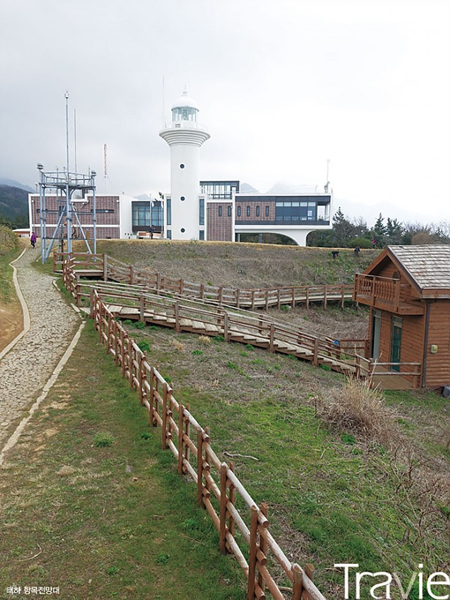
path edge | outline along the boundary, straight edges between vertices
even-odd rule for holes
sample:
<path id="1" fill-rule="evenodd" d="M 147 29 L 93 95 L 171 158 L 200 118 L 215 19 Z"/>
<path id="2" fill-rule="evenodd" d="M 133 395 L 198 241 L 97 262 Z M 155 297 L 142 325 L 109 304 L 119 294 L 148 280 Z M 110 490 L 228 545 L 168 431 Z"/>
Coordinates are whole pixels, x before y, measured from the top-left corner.
<path id="1" fill-rule="evenodd" d="M 19 300 L 22 308 L 23 318 L 23 328 L 22 332 L 7 345 L 0 353 L 0 360 L 11 350 L 30 329 L 31 323 L 28 307 L 25 300 L 18 282 L 17 269 L 14 264 L 17 261 L 22 257 L 27 250 L 26 247 L 19 256 L 8 264 L 13 268 L 13 281 L 16 293 Z"/>
<path id="2" fill-rule="evenodd" d="M 23 418 L 0 452 L 0 466 L 3 464 L 6 452 L 13 448 L 17 442 L 21 434 L 30 420 L 34 413 L 39 407 L 42 402 L 46 397 L 56 381 L 62 369 L 71 356 L 80 338 L 82 331 L 85 327 L 86 321 L 82 321 L 69 346 L 64 353 L 44 387 L 42 392 L 30 408 L 27 416 Z"/>

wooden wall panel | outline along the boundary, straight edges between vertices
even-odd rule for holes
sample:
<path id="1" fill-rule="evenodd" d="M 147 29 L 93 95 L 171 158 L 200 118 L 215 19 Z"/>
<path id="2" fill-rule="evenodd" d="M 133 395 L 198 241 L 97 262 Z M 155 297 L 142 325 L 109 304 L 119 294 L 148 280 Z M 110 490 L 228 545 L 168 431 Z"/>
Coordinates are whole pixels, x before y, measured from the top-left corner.
<path id="1" fill-rule="evenodd" d="M 450 385 L 450 300 L 433 301 L 430 305 L 429 329 L 426 359 L 426 386 L 432 388 L 446 385 Z M 431 345 L 438 345 L 437 354 L 430 353 Z"/>

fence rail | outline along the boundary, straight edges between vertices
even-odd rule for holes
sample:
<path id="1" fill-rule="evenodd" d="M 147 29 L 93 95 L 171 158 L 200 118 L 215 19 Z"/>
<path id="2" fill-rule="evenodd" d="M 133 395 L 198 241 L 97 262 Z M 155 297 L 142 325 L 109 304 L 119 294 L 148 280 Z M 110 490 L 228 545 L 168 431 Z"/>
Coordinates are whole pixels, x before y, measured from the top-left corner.
<path id="1" fill-rule="evenodd" d="M 236 558 L 247 579 L 247 596 L 249 600 L 266 598 L 266 592 L 277 600 L 326 600 L 312 581 L 314 568 L 310 565 L 304 569 L 288 559 L 270 532 L 267 505 L 258 506 L 235 474 L 233 465 L 220 460 L 212 446 L 208 429 L 201 427 L 188 408 L 177 401 L 170 386 L 156 369 L 149 365 L 146 357 L 108 308 L 95 288 L 92 292 L 92 314 L 100 341 L 106 345 L 107 352 L 112 355 L 123 376 L 138 393 L 141 405 L 147 409 L 149 425 L 161 428 L 161 444 L 163 449 L 170 449 L 177 461 L 178 474 L 189 476 L 196 483 L 198 504 L 205 507 L 219 534 L 220 549 L 224 553 L 230 553 Z M 286 578 L 289 585 L 285 585 Z"/>
<path id="2" fill-rule="evenodd" d="M 154 273 L 155 281 L 141 276 L 141 272 L 125 265 L 127 273 L 122 283 L 108 281 L 108 274 L 117 262 L 122 270 L 124 264 L 105 255 L 73 254 L 66 253 L 61 264 L 63 283 L 76 300 L 78 306 L 88 302 L 92 288 L 99 290 L 107 299 L 111 309 L 122 318 L 137 319 L 175 328 L 178 332 L 185 331 L 207 335 L 223 335 L 225 340 L 251 344 L 271 351 L 292 355 L 311 362 L 316 366 L 324 365 L 332 370 L 377 384 L 382 374 L 397 378 L 408 377 L 415 388 L 420 386 L 421 363 L 403 363 L 389 364 L 391 370 L 381 368 L 379 362 L 369 359 L 368 339 L 348 339 L 334 340 L 310 335 L 298 328 L 291 327 L 287 324 L 268 319 L 263 315 L 235 305 L 226 305 L 222 296 L 220 302 L 195 299 L 188 288 L 185 297 L 181 279 L 173 289 L 175 298 L 166 291 L 170 288 L 160 274 Z M 92 282 L 82 276 L 94 272 L 105 281 Z M 162 283 L 165 287 L 162 293 Z"/>
<path id="3" fill-rule="evenodd" d="M 154 272 L 149 269 L 138 269 L 132 265 L 128 265 L 107 255 L 96 255 L 84 253 L 67 253 L 55 252 L 53 258 L 53 265 L 54 271 L 63 270 L 65 262 L 69 261 L 75 271 L 81 271 L 81 266 L 85 272 L 91 264 L 91 273 L 97 270 L 105 281 L 109 280 L 132 285 L 141 285 L 158 293 L 162 293 L 183 296 L 208 302 L 249 309 L 288 306 L 294 307 L 298 304 L 305 304 L 309 309 L 310 303 L 320 303 L 326 308 L 329 302 L 338 302 L 343 308 L 345 301 L 353 301 L 353 284 L 331 285 L 317 285 L 285 286 L 273 288 L 243 289 L 188 282 L 182 279 L 169 278 L 158 272 Z"/>

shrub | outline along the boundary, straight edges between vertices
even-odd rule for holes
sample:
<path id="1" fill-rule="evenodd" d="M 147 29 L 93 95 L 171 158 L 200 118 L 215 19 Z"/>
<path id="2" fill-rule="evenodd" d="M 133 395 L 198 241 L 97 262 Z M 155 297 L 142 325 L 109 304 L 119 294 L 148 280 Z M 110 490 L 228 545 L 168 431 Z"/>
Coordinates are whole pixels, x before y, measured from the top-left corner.
<path id="1" fill-rule="evenodd" d="M 149 342 L 145 340 L 142 340 L 137 344 L 140 350 L 145 353 L 145 352 L 149 352 L 151 349 Z"/>
<path id="2" fill-rule="evenodd" d="M 349 379 L 337 398 L 333 397 L 330 401 L 321 401 L 318 411 L 321 417 L 338 429 L 349 441 L 349 434 L 358 435 L 366 441 L 371 440 L 390 447 L 394 441 L 399 441 L 399 432 L 393 414 L 386 406 L 382 391 L 370 389 L 368 384 L 355 379 Z"/>
<path id="3" fill-rule="evenodd" d="M 114 439 L 113 435 L 108 432 L 98 432 L 94 437 L 94 445 L 97 447 L 105 447 L 110 446 L 114 443 Z"/>

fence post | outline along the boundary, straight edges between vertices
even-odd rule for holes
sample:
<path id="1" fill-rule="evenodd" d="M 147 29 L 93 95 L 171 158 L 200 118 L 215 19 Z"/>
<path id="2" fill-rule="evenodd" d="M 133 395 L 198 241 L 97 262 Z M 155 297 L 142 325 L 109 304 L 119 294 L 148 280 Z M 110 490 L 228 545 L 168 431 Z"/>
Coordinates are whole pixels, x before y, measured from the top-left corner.
<path id="1" fill-rule="evenodd" d="M 107 260 L 107 255 L 105 252 L 103 255 L 103 280 L 106 282 L 108 279 L 108 274 L 107 265 L 108 267 Z"/>
<path id="2" fill-rule="evenodd" d="M 159 295 L 161 286 L 161 275 L 159 271 L 157 274 L 156 272 L 156 291 L 157 295 Z"/>
<path id="3" fill-rule="evenodd" d="M 234 506 L 235 502 L 236 492 L 234 484 L 230 481 L 229 490 L 229 496 L 228 500 L 230 504 Z M 233 537 L 234 537 L 234 529 L 235 529 L 233 517 L 232 516 L 230 512 L 228 520 L 228 530 Z M 234 462 L 230 462 L 229 469 L 230 467 L 230 471 L 234 473 Z"/>
<path id="4" fill-rule="evenodd" d="M 345 290 L 344 286 L 342 286 L 341 291 L 341 308 L 344 309 L 345 297 Z"/>
<path id="5" fill-rule="evenodd" d="M 228 325 L 228 313 L 226 312 L 223 313 L 224 319 L 224 338 L 226 342 L 229 342 Z"/>
<path id="6" fill-rule="evenodd" d="M 292 287 L 291 294 L 291 304 L 292 308 L 295 308 L 295 289 L 296 288 Z"/>
<path id="7" fill-rule="evenodd" d="M 179 312 L 179 303 L 177 300 L 174 305 L 175 319 L 175 329 L 177 333 L 180 333 L 181 329 L 180 323 Z"/>
<path id="8" fill-rule="evenodd" d="M 224 555 L 227 551 L 226 544 L 226 524 L 227 502 L 227 472 L 228 468 L 226 463 L 222 463 L 220 467 L 220 528 L 219 532 L 220 540 L 220 550 Z"/>
<path id="9" fill-rule="evenodd" d="M 236 307 L 239 308 L 240 306 L 240 290 L 238 287 L 235 291 L 236 303 Z"/>
<path id="10" fill-rule="evenodd" d="M 223 286 L 220 286 L 218 289 L 218 302 L 219 306 L 222 305 L 223 299 Z"/>
<path id="11" fill-rule="evenodd" d="M 292 600 L 301 600 L 303 591 L 304 590 L 303 585 L 303 574 L 301 569 L 298 564 L 294 564 L 292 568 L 294 580 L 293 581 L 293 589 Z"/>
<path id="12" fill-rule="evenodd" d="M 133 285 L 134 283 L 134 270 L 133 265 L 130 265 L 129 268 L 129 281 L 130 285 Z"/>
<path id="13" fill-rule="evenodd" d="M 167 445 L 167 403 L 168 387 L 169 387 L 167 383 L 164 384 L 163 393 L 162 418 L 162 449 L 166 449 Z"/>
<path id="14" fill-rule="evenodd" d="M 326 309 L 327 307 L 327 287 L 325 284 L 324 289 L 323 304 L 323 308 Z"/>
<path id="15" fill-rule="evenodd" d="M 249 559 L 248 563 L 249 567 L 248 576 L 248 587 L 247 600 L 255 600 L 255 582 L 257 554 L 257 544 L 258 522 L 258 509 L 252 505 L 251 510 L 250 537 L 249 544 Z"/>
<path id="16" fill-rule="evenodd" d="M 203 503 L 203 484 L 202 480 L 203 474 L 203 437 L 201 428 L 199 427 L 197 430 L 197 502 L 200 507 Z"/>
<path id="17" fill-rule="evenodd" d="M 144 314 L 145 310 L 145 298 L 143 294 L 141 294 L 139 298 L 139 321 L 141 322 L 145 322 Z"/>
<path id="18" fill-rule="evenodd" d="M 180 404 L 179 406 L 178 425 L 178 474 L 181 475 L 183 474 L 183 462 L 184 454 L 183 447 L 184 439 L 183 441 L 184 431 L 184 406 Z"/>
<path id="19" fill-rule="evenodd" d="M 270 330 L 269 347 L 269 351 L 273 353 L 274 351 L 274 339 L 275 327 L 273 321 L 270 325 Z"/>
<path id="20" fill-rule="evenodd" d="M 315 367 L 318 367 L 318 339 L 316 336 L 314 339 L 314 348 L 313 363 Z"/>
<path id="21" fill-rule="evenodd" d="M 199 299 L 203 299 L 204 297 L 204 285 L 205 284 L 201 283 L 199 289 Z"/>
<path id="22" fill-rule="evenodd" d="M 311 564 L 306 564 L 304 570 L 305 573 L 308 578 L 312 581 L 313 581 L 314 573 L 314 566 Z M 304 590 L 302 594 L 302 598 L 305 600 L 312 600 L 312 598 L 310 594 L 305 590 Z"/>
<path id="23" fill-rule="evenodd" d="M 309 299 L 309 287 L 306 287 L 306 308 L 309 309 L 310 300 Z"/>
<path id="24" fill-rule="evenodd" d="M 154 413 L 154 387 L 155 387 L 154 383 L 155 377 L 154 372 L 154 368 L 153 365 L 150 369 L 150 387 L 149 410 L 149 426 L 154 427 L 156 423 L 155 424 Z"/>
<path id="25" fill-rule="evenodd" d="M 268 544 L 264 536 L 260 536 L 260 552 L 266 556 Z M 260 506 L 260 510 L 265 517 L 268 518 L 268 507 L 267 503 L 263 502 Z M 265 586 L 265 582 L 260 572 L 258 575 L 258 585 L 264 593 Z"/>

